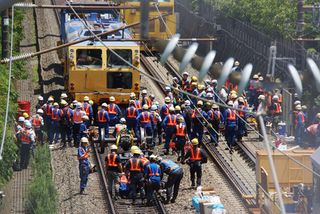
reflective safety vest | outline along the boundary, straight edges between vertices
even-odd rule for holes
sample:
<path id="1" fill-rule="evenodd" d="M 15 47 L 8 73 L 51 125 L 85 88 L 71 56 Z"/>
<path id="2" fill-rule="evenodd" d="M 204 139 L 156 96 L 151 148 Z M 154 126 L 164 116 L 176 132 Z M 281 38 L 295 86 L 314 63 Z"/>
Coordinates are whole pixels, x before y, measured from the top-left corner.
<path id="1" fill-rule="evenodd" d="M 275 103 L 276 109 L 275 108 L 275 113 L 280 113 L 281 111 L 281 105 L 279 103 Z"/>
<path id="2" fill-rule="evenodd" d="M 142 115 L 142 120 L 139 122 L 144 123 L 150 123 L 151 121 L 151 114 L 148 112 L 142 112 L 141 115 L 142 113 L 141 117 Z"/>
<path id="3" fill-rule="evenodd" d="M 182 137 L 186 136 L 186 132 L 185 129 L 186 131 L 185 127 L 186 129 L 185 125 L 182 125 L 181 127 L 178 125 L 176 125 L 176 136 L 181 136 Z"/>
<path id="4" fill-rule="evenodd" d="M 176 126 L 177 116 L 175 115 L 168 115 L 168 117 L 167 124 L 165 125 L 170 126 Z"/>
<path id="5" fill-rule="evenodd" d="M 54 108 L 52 111 L 51 119 L 55 121 L 56 121 L 60 120 L 62 115 L 62 111 L 59 109 Z"/>
<path id="6" fill-rule="evenodd" d="M 104 115 L 105 115 L 105 110 L 103 109 L 99 111 L 98 114 L 98 122 L 102 123 L 107 122 L 107 121 Z"/>
<path id="7" fill-rule="evenodd" d="M 86 103 L 84 103 L 83 106 L 83 111 L 85 111 L 86 115 L 89 116 L 90 112 L 90 104 Z"/>
<path id="8" fill-rule="evenodd" d="M 117 154 L 108 154 L 106 166 L 109 167 L 118 167 L 118 163 L 116 162 Z"/>
<path id="9" fill-rule="evenodd" d="M 149 97 L 145 97 L 145 101 L 149 108 L 151 107 L 151 103 L 152 103 L 150 98 Z"/>
<path id="10" fill-rule="evenodd" d="M 228 111 L 227 116 L 227 120 L 236 120 L 236 115 L 234 111 L 230 109 L 228 110 L 226 111 Z"/>
<path id="11" fill-rule="evenodd" d="M 132 158 L 129 160 L 130 164 L 130 169 L 129 169 L 130 171 L 139 172 L 141 171 L 141 167 L 140 166 L 141 160 L 137 158 Z"/>
<path id="12" fill-rule="evenodd" d="M 82 111 L 76 110 L 75 110 L 73 116 L 73 121 L 77 123 L 82 123 L 82 114 L 83 116 Z"/>
<path id="13" fill-rule="evenodd" d="M 300 112 L 297 113 L 296 116 L 295 124 L 298 124 L 298 120 L 299 116 L 301 116 L 301 120 L 304 125 L 305 121 L 305 118 L 304 113 L 300 111 Z"/>
<path id="14" fill-rule="evenodd" d="M 123 176 L 120 176 L 120 183 L 127 184 L 128 182 L 128 180 L 126 176 L 125 175 L 121 175 Z"/>
<path id="15" fill-rule="evenodd" d="M 128 107 L 130 108 L 127 108 L 127 118 L 136 118 L 137 116 L 137 112 L 136 108 L 132 107 Z"/>
<path id="16" fill-rule="evenodd" d="M 41 120 L 39 115 L 34 115 L 32 118 L 32 126 L 38 128 L 41 126 Z"/>
<path id="17" fill-rule="evenodd" d="M 145 157 L 144 157 L 140 159 L 142 162 L 143 166 L 147 166 L 145 165 L 149 164 L 149 160 Z"/>
<path id="18" fill-rule="evenodd" d="M 48 103 L 46 106 L 45 112 L 47 116 L 51 116 L 52 112 L 53 108 L 52 110 L 52 105 Z"/>
<path id="19" fill-rule="evenodd" d="M 142 108 L 141 105 L 141 102 L 140 101 L 136 101 L 135 104 L 135 108 L 139 110 L 143 109 Z"/>
<path id="20" fill-rule="evenodd" d="M 170 108 L 169 104 L 165 106 L 167 107 L 166 108 L 164 112 L 164 115 L 167 115 L 165 116 L 169 115 L 169 108 Z"/>
<path id="21" fill-rule="evenodd" d="M 244 118 L 245 114 L 243 111 L 238 111 L 238 115 L 242 118 Z M 240 109 L 243 110 L 244 110 L 245 106 L 241 106 Z"/>
<path id="22" fill-rule="evenodd" d="M 196 116 L 201 114 L 201 109 L 194 109 L 192 114 L 192 118 L 196 118 Z"/>
<path id="23" fill-rule="evenodd" d="M 78 156 L 78 160 L 84 160 L 88 158 L 89 156 L 89 154 L 82 146 L 81 149 L 83 151 L 84 155 L 80 157 L 81 156 Z"/>
<path id="24" fill-rule="evenodd" d="M 214 120 L 217 115 L 217 118 L 220 122 L 221 118 L 221 114 L 218 110 L 217 112 L 213 111 L 212 110 L 211 118 L 209 119 Z"/>
<path id="25" fill-rule="evenodd" d="M 278 101 L 281 105 L 282 101 L 282 95 L 280 94 L 277 96 L 279 97 Z"/>
<path id="26" fill-rule="evenodd" d="M 30 135 L 30 131 L 28 130 L 23 130 L 20 135 L 20 138 L 21 142 L 29 144 L 31 141 Z"/>
<path id="27" fill-rule="evenodd" d="M 150 177 L 155 176 L 160 176 L 160 171 L 159 173 L 160 169 L 159 167 L 157 167 L 156 172 L 153 172 L 151 166 L 149 166 L 149 172 L 148 176 Z"/>
<path id="28" fill-rule="evenodd" d="M 190 150 L 191 152 L 190 160 L 194 161 L 198 161 L 202 159 L 201 158 L 200 148 L 196 148 L 196 149 L 193 148 Z"/>
<path id="29" fill-rule="evenodd" d="M 116 115 L 117 114 L 116 109 L 116 108 L 115 104 L 109 104 L 108 108 L 107 109 L 108 113 L 114 115 Z"/>
<path id="30" fill-rule="evenodd" d="M 153 118 L 154 125 L 155 124 L 157 124 L 158 120 L 156 116 L 156 112 L 152 112 Z"/>

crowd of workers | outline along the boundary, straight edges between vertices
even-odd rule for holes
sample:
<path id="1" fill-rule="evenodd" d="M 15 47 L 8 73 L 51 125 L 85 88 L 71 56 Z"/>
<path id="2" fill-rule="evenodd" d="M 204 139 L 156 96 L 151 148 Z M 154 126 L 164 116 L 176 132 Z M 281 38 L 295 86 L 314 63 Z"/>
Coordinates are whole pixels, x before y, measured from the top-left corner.
<path id="1" fill-rule="evenodd" d="M 123 110 L 118 106 L 114 97 L 109 97 L 109 103 L 103 103 L 99 106 L 94 104 L 86 95 L 82 102 L 68 100 L 67 94 L 63 93 L 59 102 L 55 102 L 53 97 L 49 97 L 46 103 L 39 95 L 36 114 L 30 117 L 26 113 L 17 120 L 16 134 L 21 153 L 20 165 L 22 169 L 27 167 L 30 153 L 36 141 L 41 144 L 45 144 L 44 132 L 46 132 L 49 145 L 55 145 L 61 140 L 62 147 L 71 146 L 78 148 L 78 155 L 80 175 L 80 192 L 83 193 L 87 183 L 89 173 L 94 170 L 89 161 L 89 142 L 91 138 L 89 127 L 98 126 L 99 140 L 101 147 L 100 153 L 104 153 L 105 144 L 112 136 L 113 142 L 106 157 L 106 169 L 110 194 L 115 188 L 114 198 L 119 197 L 119 180 L 124 184 L 129 174 L 128 193 L 134 203 L 138 191 L 143 200 L 146 195 L 147 203 L 151 203 L 153 192 L 159 189 L 164 172 L 169 177 L 165 183 L 165 187 L 167 195 L 166 201 L 174 202 L 177 198 L 180 182 L 183 176 L 183 169 L 174 161 L 157 156 L 151 152 L 155 145 L 164 143 L 164 155 L 169 154 L 171 148 L 177 153 L 177 162 L 190 164 L 191 186 L 193 187 L 201 185 L 202 170 L 201 165 L 207 162 L 206 154 L 200 149 L 205 131 L 207 131 L 210 142 L 216 146 L 221 142 L 220 131 L 224 134 L 227 145 L 226 149 L 232 154 L 237 143 L 241 143 L 243 137 L 247 135 L 248 124 L 257 125 L 258 131 L 260 125 L 250 112 L 263 111 L 267 122 L 275 128 L 282 119 L 282 97 L 281 90 L 277 89 L 270 91 L 264 90 L 262 75 L 253 75 L 245 94 L 237 94 L 237 85 L 227 82 L 221 89 L 217 89 L 217 80 L 205 80 L 202 85 L 195 76 L 190 77 L 189 73 L 184 72 L 181 80 L 174 78 L 171 86 L 165 88 L 166 93 L 163 106 L 153 94 L 148 94 L 147 90 L 142 90 L 141 96 L 131 93 L 128 105 Z M 308 125 L 320 123 L 320 112 L 315 116 L 316 120 L 312 121 L 307 116 L 305 106 L 295 97 L 293 114 L 295 119 L 295 138 L 298 145 L 303 146 L 303 136 Z M 318 124 L 313 133 L 316 143 L 320 143 L 320 127 Z M 119 155 L 120 151 L 133 154 L 126 161 L 122 160 Z M 189 92 L 192 96 L 188 96 L 179 90 Z M 109 136 L 110 129 L 114 129 L 113 133 Z M 238 72 L 236 64 L 233 72 Z M 198 98 L 205 98 L 208 102 Z"/>

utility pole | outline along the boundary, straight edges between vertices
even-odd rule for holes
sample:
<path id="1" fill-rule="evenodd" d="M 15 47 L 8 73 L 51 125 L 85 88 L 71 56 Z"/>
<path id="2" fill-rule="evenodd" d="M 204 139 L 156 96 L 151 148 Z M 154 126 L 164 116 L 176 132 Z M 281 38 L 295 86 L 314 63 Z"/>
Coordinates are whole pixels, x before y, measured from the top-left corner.
<path id="1" fill-rule="evenodd" d="M 304 0 L 298 0 L 297 5 L 297 30 L 296 28 L 297 35 L 299 39 L 302 38 L 303 34 L 304 26 Z M 304 52 L 304 42 L 302 41 L 298 41 L 299 44 L 298 49 L 300 56 L 297 61 L 301 66 L 301 71 L 303 71 L 305 67 Z"/>
<path id="2" fill-rule="evenodd" d="M 9 13 L 8 9 L 7 9 L 2 12 L 2 21 L 1 25 L 2 29 L 2 58 L 8 58 L 8 53 L 9 43 L 8 38 L 9 40 Z"/>
<path id="3" fill-rule="evenodd" d="M 145 40 L 149 38 L 149 13 L 150 9 L 149 0 L 141 0 L 141 21 L 140 19 L 141 25 L 140 38 L 141 40 Z"/>

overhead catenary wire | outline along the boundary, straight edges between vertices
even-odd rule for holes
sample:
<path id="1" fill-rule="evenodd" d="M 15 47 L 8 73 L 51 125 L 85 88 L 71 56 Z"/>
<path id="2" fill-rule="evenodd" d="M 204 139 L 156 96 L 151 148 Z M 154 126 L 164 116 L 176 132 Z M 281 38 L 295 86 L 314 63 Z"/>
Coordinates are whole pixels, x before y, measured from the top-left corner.
<path id="1" fill-rule="evenodd" d="M 9 64 L 8 81 L 7 94 L 6 103 L 6 107 L 4 124 L 2 133 L 2 137 L 0 151 L 0 160 L 4 159 L 3 158 L 2 154 L 3 154 L 4 147 L 4 143 L 6 139 L 6 134 L 8 119 L 9 109 L 10 103 L 11 85 L 12 68 L 13 60 L 13 46 L 14 28 L 14 5 L 12 6 L 11 25 L 10 46 L 10 60 Z"/>

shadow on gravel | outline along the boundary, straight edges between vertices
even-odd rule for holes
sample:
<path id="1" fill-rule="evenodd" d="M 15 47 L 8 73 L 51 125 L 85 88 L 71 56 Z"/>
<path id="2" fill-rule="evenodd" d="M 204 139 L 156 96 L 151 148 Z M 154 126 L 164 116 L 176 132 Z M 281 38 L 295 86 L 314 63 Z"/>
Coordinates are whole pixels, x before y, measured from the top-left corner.
<path id="1" fill-rule="evenodd" d="M 44 39 L 48 37 L 51 37 L 60 38 L 60 35 L 54 34 L 46 34 L 46 35 L 42 37 L 37 37 L 40 39 Z"/>
<path id="2" fill-rule="evenodd" d="M 48 66 L 49 67 L 43 68 L 43 71 L 46 71 L 44 72 L 52 70 L 57 74 L 60 75 L 63 75 L 64 71 L 63 66 L 59 63 L 53 63 Z"/>
<path id="3" fill-rule="evenodd" d="M 61 77 L 54 77 L 48 80 L 43 80 L 42 79 L 41 84 L 48 86 L 46 85 L 50 85 L 54 83 L 54 84 L 64 86 L 64 79 Z"/>

